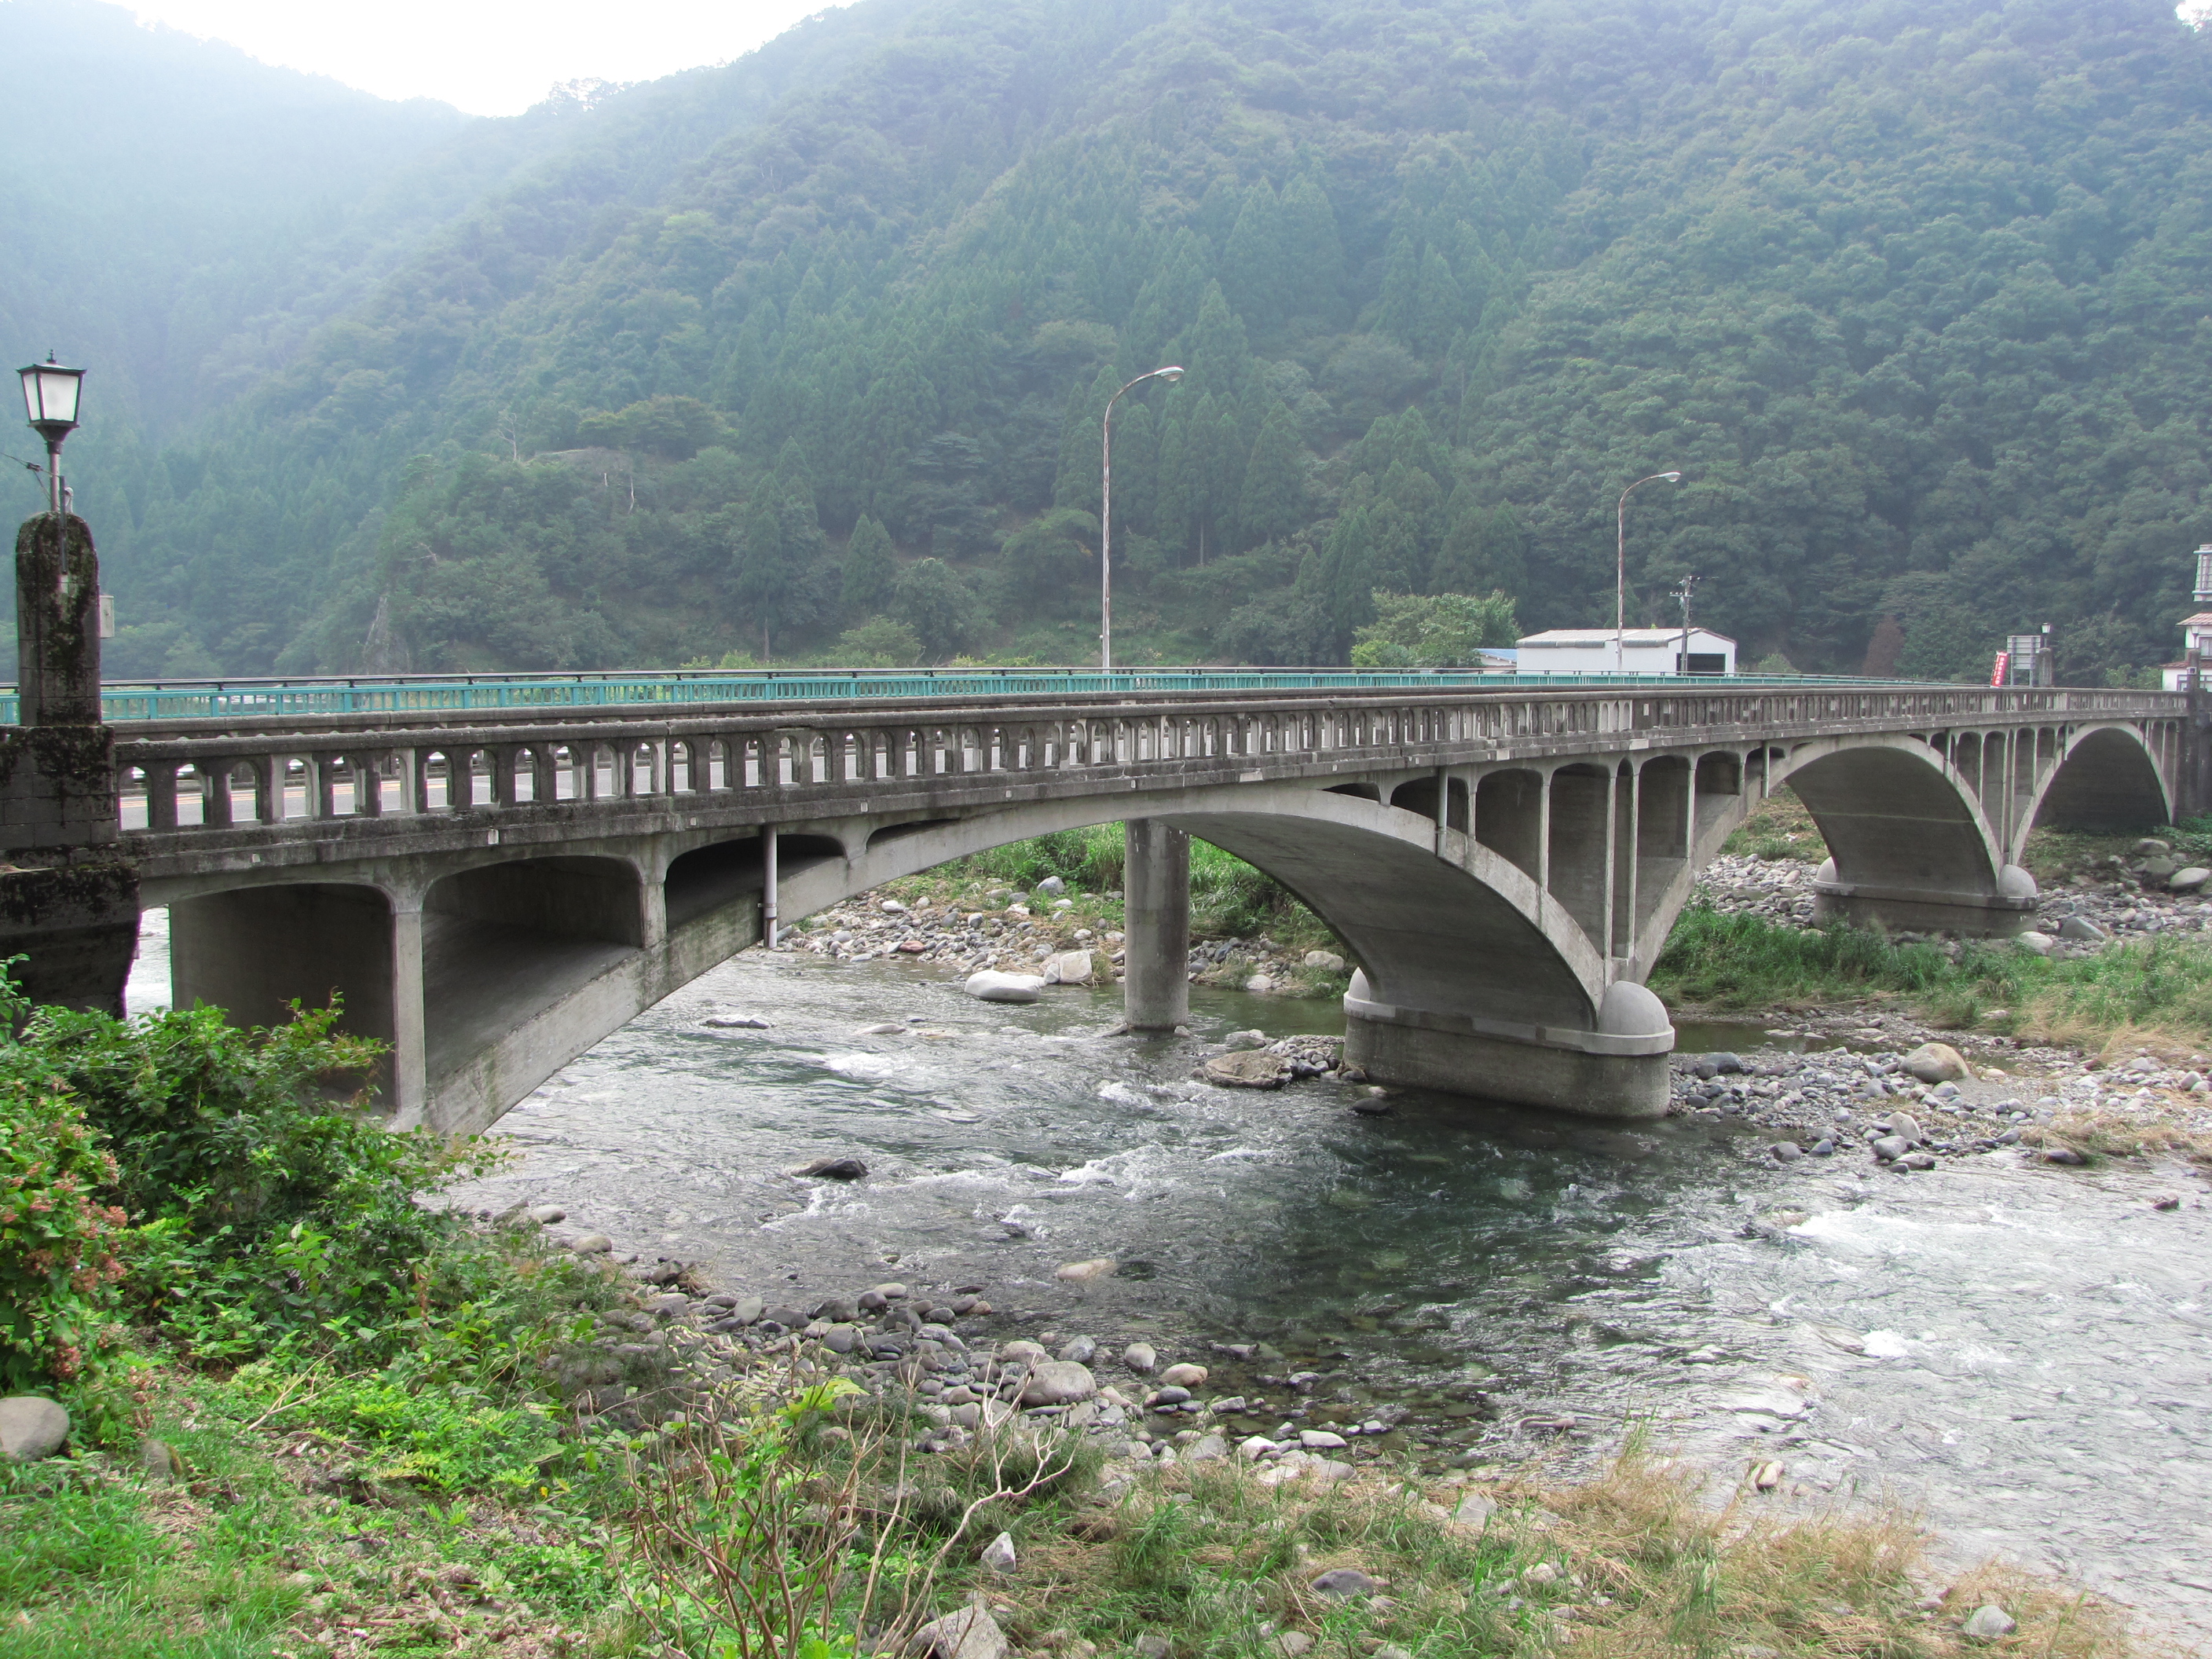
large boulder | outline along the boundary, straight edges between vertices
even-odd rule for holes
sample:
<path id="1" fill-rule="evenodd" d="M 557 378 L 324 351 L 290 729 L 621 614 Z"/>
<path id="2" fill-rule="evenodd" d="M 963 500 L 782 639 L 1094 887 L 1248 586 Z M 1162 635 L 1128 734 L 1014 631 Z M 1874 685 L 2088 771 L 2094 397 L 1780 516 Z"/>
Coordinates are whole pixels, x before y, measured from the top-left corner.
<path id="1" fill-rule="evenodd" d="M 1920 1081 L 1931 1085 L 1947 1081 L 1955 1082 L 1971 1079 L 1972 1074 L 1965 1058 L 1954 1048 L 1938 1041 L 1923 1044 L 1905 1056 L 1902 1063 L 1905 1069 Z"/>
<path id="2" fill-rule="evenodd" d="M 974 1604 L 924 1625 L 916 1631 L 908 1646 L 918 1659 L 1007 1659 L 1012 1650 L 1004 1633 L 980 1599 Z"/>
<path id="3" fill-rule="evenodd" d="M 2178 892 L 2193 892 L 2203 887 L 2208 881 L 2212 881 L 2212 868 L 2197 865 L 2191 865 L 2179 870 L 2168 878 L 2167 884 L 2170 890 Z"/>
<path id="4" fill-rule="evenodd" d="M 1048 981 L 1039 975 L 985 970 L 972 975 L 963 982 L 963 988 L 969 996 L 988 1002 L 1032 1004 L 1039 1001 Z"/>
<path id="5" fill-rule="evenodd" d="M 1220 1086 L 1269 1089 L 1279 1088 L 1291 1079 L 1291 1067 L 1287 1060 L 1265 1050 L 1247 1050 L 1217 1056 L 1206 1060 L 1201 1072 L 1206 1081 Z"/>
<path id="6" fill-rule="evenodd" d="M 21 1395 L 0 1399 L 0 1459 L 18 1462 L 39 1462 L 57 1453 L 66 1442 L 71 1426 L 68 1412 L 56 1401 L 42 1396 Z"/>
<path id="7" fill-rule="evenodd" d="M 1055 954 L 1046 962 L 1043 977 L 1048 984 L 1073 985 L 1090 983 L 1095 972 L 1092 955 L 1088 950 L 1073 950 Z"/>
<path id="8" fill-rule="evenodd" d="M 2087 917 L 2076 915 L 2066 917 L 2060 925 L 2058 938 L 2064 940 L 2081 942 L 2103 942 L 2111 937 L 2110 933 L 2099 923 Z"/>
<path id="9" fill-rule="evenodd" d="M 1049 1360 L 1031 1366 L 1021 1395 L 1022 1404 L 1030 1407 L 1073 1404 L 1091 1398 L 1097 1393 L 1096 1380 L 1087 1366 L 1073 1362 Z"/>

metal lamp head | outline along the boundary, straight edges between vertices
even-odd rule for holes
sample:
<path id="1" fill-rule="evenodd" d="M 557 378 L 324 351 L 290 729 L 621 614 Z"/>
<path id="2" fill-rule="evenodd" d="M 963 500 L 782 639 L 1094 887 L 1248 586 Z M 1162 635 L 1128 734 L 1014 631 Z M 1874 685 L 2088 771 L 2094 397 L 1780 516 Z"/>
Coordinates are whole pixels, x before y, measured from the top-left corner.
<path id="1" fill-rule="evenodd" d="M 85 370 L 61 366 L 51 354 L 46 362 L 29 364 L 20 370 L 28 422 L 49 443 L 57 443 L 78 425 L 80 384 Z"/>
<path id="2" fill-rule="evenodd" d="M 1159 378 L 1170 383 L 1177 381 L 1183 376 L 1185 370 L 1182 366 L 1167 366 L 1153 371 L 1152 378 Z"/>
<path id="3" fill-rule="evenodd" d="M 1659 478 L 1670 482 L 1679 482 L 1684 475 L 1680 471 L 1672 471 L 1657 475 Z"/>

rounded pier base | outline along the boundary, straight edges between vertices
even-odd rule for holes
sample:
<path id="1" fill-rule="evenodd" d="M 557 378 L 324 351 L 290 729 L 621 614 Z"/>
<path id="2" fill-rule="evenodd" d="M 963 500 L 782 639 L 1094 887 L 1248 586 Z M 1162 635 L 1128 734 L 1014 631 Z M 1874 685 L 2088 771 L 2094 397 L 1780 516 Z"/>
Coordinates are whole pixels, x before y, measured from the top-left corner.
<path id="1" fill-rule="evenodd" d="M 1832 859 L 1821 866 L 1814 883 L 1816 917 L 1824 920 L 1840 918 L 1853 925 L 1891 932 L 1945 933 L 1971 938 L 2003 938 L 2018 934 L 2033 927 L 2039 892 L 2032 874 L 2009 864 L 1998 872 L 1998 891 L 1991 895 L 1957 894 L 1850 883 L 1839 879 Z"/>
<path id="2" fill-rule="evenodd" d="M 1670 1088 L 1668 1057 L 1676 1036 L 1658 999 L 1641 986 L 1622 982 L 1610 988 L 1596 1030 L 1528 1025 L 1396 1006 L 1371 1000 L 1364 974 L 1356 974 L 1344 1004 L 1346 1016 L 1346 1060 L 1377 1081 L 1613 1120 L 1652 1119 L 1667 1113 Z"/>

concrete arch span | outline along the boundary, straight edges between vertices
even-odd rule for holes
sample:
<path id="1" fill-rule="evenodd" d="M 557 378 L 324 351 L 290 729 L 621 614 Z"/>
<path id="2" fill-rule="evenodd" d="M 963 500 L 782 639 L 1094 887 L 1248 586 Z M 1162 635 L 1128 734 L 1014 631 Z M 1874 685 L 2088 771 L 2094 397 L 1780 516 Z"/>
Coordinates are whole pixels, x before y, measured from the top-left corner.
<path id="1" fill-rule="evenodd" d="M 1442 849 L 1429 819 L 1360 797 L 1299 785 L 1247 785 L 1146 797 L 1146 817 L 1225 848 L 1280 882 L 1345 938 L 1379 995 L 1411 995 L 1419 985 L 1454 983 L 1453 1000 L 1540 1024 L 1589 1024 L 1607 990 L 1606 963 L 1577 926 L 1513 863 L 1455 832 Z M 786 879 L 786 918 L 826 908 L 884 883 L 1018 840 L 1127 818 L 1127 801 L 1110 797 L 1035 805 L 921 828 L 890 838 L 872 830 L 842 872 L 824 864 Z"/>

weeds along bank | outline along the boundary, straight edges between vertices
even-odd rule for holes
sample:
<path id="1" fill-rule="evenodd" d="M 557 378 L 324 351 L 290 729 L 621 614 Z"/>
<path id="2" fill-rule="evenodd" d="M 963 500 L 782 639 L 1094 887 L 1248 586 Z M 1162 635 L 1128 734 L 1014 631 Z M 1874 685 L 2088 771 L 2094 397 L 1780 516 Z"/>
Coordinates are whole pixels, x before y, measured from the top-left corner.
<path id="1" fill-rule="evenodd" d="M 1968 1621 L 2056 1655 L 2124 1653 L 2128 1642 L 2110 1613 L 2025 1580 L 1930 1578 L 1908 1525 L 1802 1512 L 1777 1468 L 1750 1469 L 1724 1510 L 1690 1479 L 1631 1457 L 1607 1479 L 1577 1487 L 1349 1462 L 1322 1430 L 1264 1455 L 1200 1372 L 1151 1371 L 1115 1404 L 1113 1372 L 1000 1340 L 988 1307 L 878 1292 L 851 1320 L 714 1327 L 715 1302 L 544 1247 L 525 1216 L 496 1225 L 436 1207 L 437 1191 L 488 1156 L 386 1133 L 327 1092 L 374 1058 L 313 1014 L 277 1032 L 232 1033 L 204 1012 L 120 1021 L 13 1007 L 0 1063 L 5 1131 L 6 1388 L 67 1408 L 68 1437 L 34 1461 L 0 1463 L 0 1655 L 753 1655 L 830 1659 L 865 1652 L 1342 1656 L 1737 1650 L 1942 1655 L 1960 1650 Z M 1084 1405 L 1152 1423 L 1165 1449 L 1140 1465 L 1073 1419 Z M 607 1367 L 623 1380 L 622 1410 L 597 1410 Z"/>

